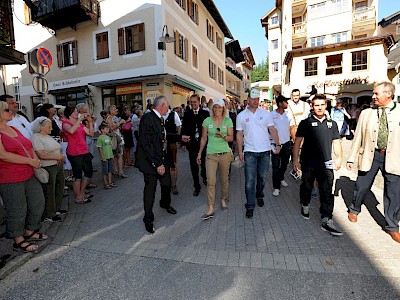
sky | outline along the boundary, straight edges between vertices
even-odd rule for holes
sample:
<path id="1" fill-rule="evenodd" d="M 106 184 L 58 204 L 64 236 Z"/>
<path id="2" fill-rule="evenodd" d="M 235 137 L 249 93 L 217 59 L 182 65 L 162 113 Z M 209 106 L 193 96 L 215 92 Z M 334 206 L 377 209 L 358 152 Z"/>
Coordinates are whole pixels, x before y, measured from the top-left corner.
<path id="1" fill-rule="evenodd" d="M 214 1 L 220 13 L 231 32 L 234 38 L 238 40 L 242 48 L 245 47 L 250 46 L 255 60 L 257 64 L 266 59 L 268 46 L 268 42 L 265 36 L 265 29 L 261 27 L 260 19 L 271 9 L 274 8 L 275 0 L 214 0 Z M 399 0 L 379 0 L 378 14 L 378 21 L 398 11 L 398 6 L 394 5 Z"/>

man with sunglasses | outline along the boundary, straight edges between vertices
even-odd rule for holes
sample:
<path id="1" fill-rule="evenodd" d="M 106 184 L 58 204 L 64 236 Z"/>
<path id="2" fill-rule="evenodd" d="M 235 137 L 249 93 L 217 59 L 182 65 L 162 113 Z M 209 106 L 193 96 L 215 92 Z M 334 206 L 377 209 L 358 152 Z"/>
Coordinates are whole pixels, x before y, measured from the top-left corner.
<path id="1" fill-rule="evenodd" d="M 14 97 L 10 95 L 5 94 L 0 96 L 0 101 L 6 102 L 8 105 L 8 109 L 11 111 L 13 115 L 13 119 L 7 123 L 7 125 L 12 126 L 18 129 L 21 133 L 23 135 L 28 139 L 30 140 L 32 136 L 32 128 L 31 124 L 27 119 L 27 118 L 20 114 L 18 110 L 18 105 Z"/>
<path id="2" fill-rule="evenodd" d="M 189 152 L 189 157 L 192 176 L 194 184 L 194 189 L 193 196 L 198 196 L 200 192 L 201 188 L 199 181 L 199 167 L 197 163 L 197 156 L 199 152 L 200 145 L 200 141 L 202 136 L 202 124 L 205 119 L 210 116 L 209 112 L 200 108 L 200 98 L 198 94 L 193 94 L 190 98 L 191 109 L 185 112 L 182 124 L 182 128 L 181 132 L 182 136 L 182 150 L 186 151 L 186 147 Z M 205 151 L 203 151 L 201 162 L 201 175 L 203 179 L 203 183 L 207 185 L 206 169 L 205 164 Z"/>

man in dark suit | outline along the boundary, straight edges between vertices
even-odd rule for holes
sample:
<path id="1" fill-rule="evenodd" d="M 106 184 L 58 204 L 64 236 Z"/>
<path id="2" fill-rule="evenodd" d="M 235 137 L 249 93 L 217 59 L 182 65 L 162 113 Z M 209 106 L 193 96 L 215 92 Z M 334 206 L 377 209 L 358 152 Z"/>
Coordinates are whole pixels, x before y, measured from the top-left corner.
<path id="1" fill-rule="evenodd" d="M 166 96 L 159 96 L 154 101 L 153 109 L 142 117 L 139 127 L 139 137 L 137 157 L 137 166 L 144 176 L 145 187 L 144 188 L 144 208 L 145 214 L 143 219 L 146 230 L 150 233 L 154 233 L 155 229 L 153 224 L 154 220 L 153 207 L 157 182 L 158 179 L 161 184 L 161 194 L 160 207 L 165 209 L 169 214 L 176 214 L 176 210 L 170 206 L 171 200 L 171 191 L 170 162 L 167 155 L 167 148 L 166 131 L 164 125 L 164 119 L 161 117 L 168 112 L 169 104 Z"/>
<path id="2" fill-rule="evenodd" d="M 189 157 L 192 176 L 194 184 L 195 191 L 193 193 L 194 196 L 198 196 L 200 192 L 201 186 L 199 182 L 199 167 L 196 160 L 199 152 L 201 136 L 202 136 L 202 124 L 205 119 L 210 116 L 209 112 L 200 108 L 200 99 L 199 95 L 195 94 L 190 97 L 190 101 L 192 109 L 185 112 L 182 124 L 182 128 L 181 132 L 182 136 L 182 149 L 185 151 L 187 147 L 188 152 L 189 150 Z M 203 179 L 203 182 L 206 186 L 207 182 L 205 163 L 205 151 L 203 151 L 201 162 L 201 175 Z"/>

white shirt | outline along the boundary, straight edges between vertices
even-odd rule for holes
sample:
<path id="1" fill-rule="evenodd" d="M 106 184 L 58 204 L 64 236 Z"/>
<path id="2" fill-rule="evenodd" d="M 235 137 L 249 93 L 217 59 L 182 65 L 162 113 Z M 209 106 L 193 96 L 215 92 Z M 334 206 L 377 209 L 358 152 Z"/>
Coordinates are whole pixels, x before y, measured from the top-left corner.
<path id="1" fill-rule="evenodd" d="M 284 144 L 290 141 L 290 127 L 292 124 L 292 122 L 294 126 L 294 122 L 285 110 L 282 115 L 275 110 L 271 113 L 271 114 L 274 124 L 274 125 L 278 132 L 280 144 Z M 274 144 L 275 143 L 276 145 L 276 142 L 271 138 Z"/>
<path id="2" fill-rule="evenodd" d="M 287 110 L 288 114 L 294 121 L 294 125 L 298 126 L 300 122 L 308 117 L 311 109 L 310 105 L 306 102 L 300 100 L 296 103 L 292 100 L 288 100 L 288 106 Z"/>
<path id="3" fill-rule="evenodd" d="M 174 118 L 175 126 L 178 127 L 182 126 L 182 123 L 180 119 L 178 114 L 176 112 L 172 112 L 175 114 Z M 165 122 L 166 120 L 167 119 L 169 115 L 172 111 L 169 109 L 166 115 L 163 116 L 164 120 Z"/>
<path id="4" fill-rule="evenodd" d="M 258 108 L 253 114 L 249 109 L 246 109 L 237 115 L 236 129 L 244 132 L 244 152 L 254 152 L 258 153 L 261 152 L 270 151 L 271 149 L 270 135 L 268 131 L 268 127 L 275 125 L 272 119 L 270 111 Z"/>
<path id="5" fill-rule="evenodd" d="M 21 133 L 25 137 L 30 140 L 32 136 L 32 126 L 30 122 L 24 117 L 18 114 L 16 114 L 13 118 L 13 119 L 8 122 L 7 125 L 12 126 L 18 129 Z"/>

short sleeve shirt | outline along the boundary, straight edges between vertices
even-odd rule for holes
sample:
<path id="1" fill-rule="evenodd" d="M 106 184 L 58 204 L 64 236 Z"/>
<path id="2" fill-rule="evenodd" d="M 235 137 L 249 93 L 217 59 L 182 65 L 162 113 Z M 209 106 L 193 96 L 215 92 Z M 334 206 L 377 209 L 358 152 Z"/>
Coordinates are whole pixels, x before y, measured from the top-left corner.
<path id="1" fill-rule="evenodd" d="M 97 147 L 101 149 L 105 158 L 108 159 L 109 159 L 113 158 L 113 154 L 112 147 L 111 138 L 107 135 L 102 134 L 102 135 L 99 136 L 97 140 Z"/>
<path id="2" fill-rule="evenodd" d="M 84 125 L 80 124 L 78 128 L 74 134 L 71 134 L 65 130 L 64 133 L 68 140 L 67 154 L 72 156 L 76 156 L 89 153 L 89 151 L 86 142 L 86 134 L 84 130 Z M 68 124 L 71 126 L 75 125 L 68 120 L 65 120 L 61 123 L 64 124 Z"/>
<path id="3" fill-rule="evenodd" d="M 243 131 L 244 135 L 244 152 L 254 152 L 258 153 L 272 150 L 271 149 L 270 135 L 267 127 L 274 126 L 274 123 L 270 112 L 266 110 L 258 108 L 253 114 L 248 108 L 244 110 L 237 116 L 236 125 L 236 129 L 239 131 Z"/>
<path id="4" fill-rule="evenodd" d="M 32 141 L 33 147 L 35 151 L 43 151 L 50 155 L 54 156 L 58 156 L 62 153 L 61 146 L 58 142 L 53 139 L 50 135 L 43 135 L 39 133 L 35 133 L 32 137 Z M 43 167 L 52 166 L 57 164 L 57 160 L 41 160 L 41 164 Z"/>
<path id="5" fill-rule="evenodd" d="M 290 125 L 291 127 L 293 121 L 286 111 L 283 112 L 283 114 L 278 113 L 275 109 L 272 113 L 271 111 L 272 118 L 274 123 L 274 125 L 278 132 L 280 143 L 280 144 L 284 144 L 290 141 Z"/>
<path id="6" fill-rule="evenodd" d="M 296 103 L 292 100 L 288 100 L 288 106 L 287 111 L 289 115 L 293 120 L 293 122 L 295 126 L 299 126 L 300 122 L 308 117 L 311 109 L 309 104 L 306 102 L 300 100 Z"/>
<path id="7" fill-rule="evenodd" d="M 202 126 L 208 129 L 208 133 L 207 154 L 211 154 L 229 152 L 230 150 L 228 143 L 225 139 L 215 136 L 218 130 L 216 129 L 218 128 L 214 123 L 211 117 L 207 117 L 203 122 Z M 228 128 L 233 128 L 232 120 L 228 117 L 223 120 L 219 128 L 222 135 L 228 135 Z"/>
<path id="8" fill-rule="evenodd" d="M 301 163 L 313 167 L 324 167 L 324 162 L 332 160 L 332 141 L 340 138 L 336 122 L 325 118 L 321 123 L 315 116 L 311 116 L 300 122 L 298 129 L 296 133 L 296 137 L 303 137 L 304 141 L 301 153 Z"/>

